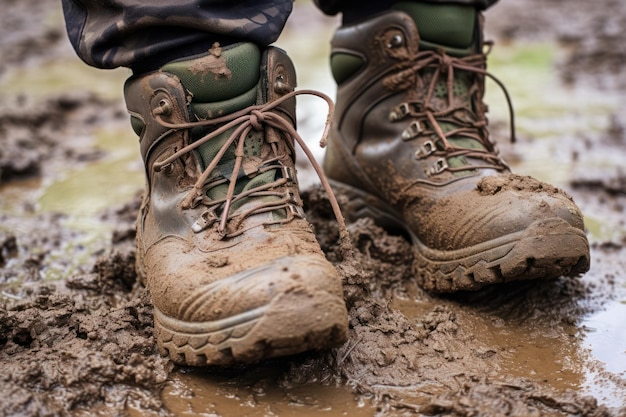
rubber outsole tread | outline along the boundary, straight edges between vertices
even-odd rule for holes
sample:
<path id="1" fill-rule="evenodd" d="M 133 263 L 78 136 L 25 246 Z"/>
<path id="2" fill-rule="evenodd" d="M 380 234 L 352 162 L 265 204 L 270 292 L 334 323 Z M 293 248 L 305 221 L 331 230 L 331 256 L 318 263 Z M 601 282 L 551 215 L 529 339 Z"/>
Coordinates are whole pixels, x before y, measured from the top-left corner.
<path id="1" fill-rule="evenodd" d="M 488 285 L 519 280 L 548 279 L 555 279 L 561 276 L 577 276 L 589 270 L 589 246 L 584 232 L 557 218 L 541 221 L 559 232 L 544 236 L 533 233 L 541 227 L 516 233 L 459 251 L 436 251 L 423 246 L 408 228 L 391 209 L 384 209 L 385 204 L 373 197 L 342 183 L 330 181 L 337 192 L 348 196 L 342 207 L 342 212 L 348 221 L 353 221 L 363 216 L 371 217 L 380 227 L 404 230 L 413 240 L 414 261 L 412 267 L 417 283 L 427 291 L 440 293 L 477 290 Z M 567 256 L 541 250 L 545 247 L 567 248 Z"/>
<path id="2" fill-rule="evenodd" d="M 161 354 L 169 357 L 175 364 L 198 366 L 228 366 L 238 363 L 252 363 L 274 357 L 292 355 L 306 351 L 334 347 L 344 342 L 347 337 L 347 318 L 342 299 L 328 304 L 328 314 L 307 323 L 312 314 L 301 314 L 302 321 L 294 320 L 295 326 L 290 330 L 275 325 L 286 321 L 271 316 L 271 306 L 265 314 L 258 318 L 240 325 L 205 333 L 201 331 L 203 324 L 197 322 L 197 330 L 192 333 L 174 329 L 166 323 L 171 320 L 155 307 L 155 332 L 158 348 Z M 278 309 L 297 317 L 298 311 L 293 311 Z M 186 327 L 195 323 L 185 323 Z M 306 308 L 299 312 L 308 312 Z M 218 343 L 211 342 L 219 339 Z M 308 307 L 319 308 L 312 305 Z"/>

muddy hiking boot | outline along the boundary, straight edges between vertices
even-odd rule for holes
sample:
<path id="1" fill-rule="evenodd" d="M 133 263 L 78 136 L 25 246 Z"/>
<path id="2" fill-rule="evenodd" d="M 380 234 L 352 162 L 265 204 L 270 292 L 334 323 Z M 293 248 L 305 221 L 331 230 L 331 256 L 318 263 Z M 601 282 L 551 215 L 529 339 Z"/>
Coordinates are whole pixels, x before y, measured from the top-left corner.
<path id="1" fill-rule="evenodd" d="M 332 41 L 331 66 L 338 86 L 336 111 L 324 164 L 325 171 L 334 188 L 349 198 L 341 208 L 347 219 L 370 215 L 381 225 L 404 230 L 411 238 L 415 253 L 414 270 L 419 284 L 426 290 L 437 292 L 478 289 L 488 284 L 520 280 L 573 276 L 586 272 L 590 265 L 589 248 L 580 211 L 567 195 L 554 187 L 531 178 L 514 175 L 501 158 L 487 131 L 486 106 L 483 101 L 486 61 L 481 34 L 481 17 L 472 6 L 410 2 L 400 2 L 390 11 L 358 24 L 339 28 Z"/>
<path id="2" fill-rule="evenodd" d="M 178 364 L 197 365 L 227 365 L 237 362 L 253 362 L 267 358 L 332 347 L 344 342 L 347 337 L 347 316 L 339 275 L 322 253 L 309 223 L 304 219 L 294 165 L 294 138 L 301 141 L 295 130 L 295 73 L 291 61 L 281 50 L 271 47 L 264 51 L 249 42 L 222 48 L 215 44 L 208 54 L 166 64 L 158 71 L 130 78 L 125 85 L 125 96 L 133 127 L 140 138 L 140 148 L 146 166 L 147 188 L 137 224 L 137 270 L 149 290 L 154 306 L 154 325 L 159 350 Z"/>

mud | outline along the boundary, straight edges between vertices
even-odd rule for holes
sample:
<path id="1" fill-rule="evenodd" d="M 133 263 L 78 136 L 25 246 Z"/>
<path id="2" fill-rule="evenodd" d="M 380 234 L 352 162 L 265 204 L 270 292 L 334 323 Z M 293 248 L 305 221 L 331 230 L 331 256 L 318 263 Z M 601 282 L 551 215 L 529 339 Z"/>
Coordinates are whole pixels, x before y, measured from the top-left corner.
<path id="1" fill-rule="evenodd" d="M 111 109 L 110 103 L 106 103 L 94 94 L 79 92 L 71 94 L 61 95 L 48 98 L 43 103 L 29 103 L 26 98 L 19 98 L 0 115 L 0 141 L 5 145 L 0 152 L 0 182 L 5 182 L 12 179 L 45 175 L 44 166 L 53 169 L 56 163 L 70 160 L 74 163 L 83 163 L 99 159 L 103 156 L 101 152 L 92 148 L 87 148 L 67 139 L 67 126 L 83 126 L 96 125 L 122 116 L 121 109 Z"/>
<path id="2" fill-rule="evenodd" d="M 488 14 L 488 30 L 500 43 L 545 42 L 560 45 L 558 57 L 551 65 L 564 89 L 588 88 L 585 92 L 617 104 L 601 109 L 603 122 L 571 132 L 562 115 L 548 146 L 540 135 L 543 120 L 522 109 L 520 142 L 515 147 L 501 146 L 507 160 L 521 173 L 541 176 L 544 168 L 562 160 L 566 174 L 544 178 L 569 193 L 584 211 L 592 247 L 592 269 L 585 277 L 501 285 L 476 292 L 433 297 L 416 286 L 411 276 L 411 248 L 403 236 L 391 234 L 364 218 L 349 225 L 355 259 L 343 260 L 337 243 L 338 231 L 324 193 L 316 186 L 304 192 L 305 209 L 324 251 L 341 273 L 350 317 L 350 338 L 344 346 L 328 352 L 316 352 L 228 370 L 178 368 L 157 354 L 152 333 L 152 314 L 149 298 L 134 272 L 134 223 L 142 181 L 133 176 L 142 167 L 109 144 L 134 141 L 120 97 L 90 90 L 34 87 L 15 90 L 19 73 L 46 66 L 50 60 L 76 61 L 62 34 L 59 7 L 42 1 L 2 1 L 8 12 L 0 18 L 0 45 L 4 62 L 0 70 L 0 86 L 5 93 L 0 102 L 0 371 L 0 416 L 88 416 L 285 415 L 626 416 L 626 328 L 622 325 L 626 295 L 626 227 L 624 223 L 626 136 L 624 127 L 623 38 L 621 31 L 626 15 L 622 1 L 577 2 L 528 0 L 504 1 Z M 291 20 L 303 31 L 330 30 L 334 22 L 322 18 L 315 27 L 306 2 Z M 506 123 L 496 116 L 493 125 L 495 133 L 506 131 Z M 570 102 L 561 112 L 583 112 Z M 130 190 L 117 190 L 125 180 Z M 107 132 L 107 141 L 99 139 L 104 128 Z M 484 192 L 497 192 L 492 183 Z M 83 185 L 75 177 L 91 179 Z"/>

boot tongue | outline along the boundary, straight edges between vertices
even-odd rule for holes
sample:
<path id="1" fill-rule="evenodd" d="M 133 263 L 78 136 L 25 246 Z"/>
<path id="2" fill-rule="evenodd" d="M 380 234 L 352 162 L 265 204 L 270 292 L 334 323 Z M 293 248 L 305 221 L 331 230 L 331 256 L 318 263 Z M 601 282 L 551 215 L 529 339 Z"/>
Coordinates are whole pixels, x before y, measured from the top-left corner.
<path id="1" fill-rule="evenodd" d="M 251 43 L 241 43 L 222 48 L 217 43 L 210 49 L 209 53 L 186 60 L 175 61 L 164 66 L 161 70 L 177 76 L 189 94 L 190 100 L 189 106 L 190 120 L 203 120 L 215 118 L 243 109 L 257 103 L 257 88 L 260 78 L 260 70 L 261 54 L 257 46 Z M 200 146 L 197 151 L 205 168 L 209 165 L 231 132 L 226 133 Z M 210 131 L 204 128 L 191 130 L 191 141 L 197 140 Z M 227 164 L 235 158 L 232 150 L 225 155 L 220 164 Z"/>
<path id="2" fill-rule="evenodd" d="M 456 57 L 463 57 L 476 53 L 475 29 L 477 18 L 477 12 L 475 7 L 471 5 L 436 3 L 429 3 L 418 1 L 402 1 L 394 4 L 393 9 L 407 13 L 415 22 L 420 36 L 419 45 L 420 50 L 443 50 L 446 54 Z M 454 97 L 464 101 L 466 106 L 471 107 L 470 89 L 474 79 L 473 74 L 457 70 L 453 85 Z M 454 136 L 447 139 L 453 146 L 460 148 L 485 150 L 485 148 L 481 143 L 475 140 L 463 137 Z M 446 82 L 442 77 L 437 83 L 434 94 L 436 99 L 446 100 L 448 94 Z M 448 158 L 448 164 L 452 167 L 469 165 L 464 157 Z M 444 133 L 459 127 L 453 123 L 446 122 L 438 122 Z"/>
<path id="3" fill-rule="evenodd" d="M 241 43 L 222 48 L 215 44 L 207 54 L 190 59 L 167 64 L 161 70 L 177 76 L 190 95 L 189 111 L 191 120 L 205 120 L 229 114 L 263 102 L 259 94 L 259 84 L 261 76 L 261 50 L 253 43 Z M 252 131 L 246 139 L 244 149 L 244 160 L 237 179 L 235 194 L 275 181 L 276 174 L 274 170 L 248 177 L 260 165 L 262 153 L 265 143 L 263 132 Z M 233 128 L 199 146 L 196 150 L 204 169 L 210 164 L 235 128 Z M 221 159 L 211 178 L 222 177 L 230 180 L 235 163 L 236 140 Z M 207 190 L 207 196 L 213 200 L 226 198 L 228 182 Z M 207 128 L 193 128 L 190 133 L 192 143 L 218 127 Z M 232 205 L 231 210 L 236 210 L 247 202 L 243 198 L 239 203 Z"/>
<path id="4" fill-rule="evenodd" d="M 392 9 L 407 13 L 416 23 L 420 37 L 420 50 L 431 50 L 442 49 L 451 56 L 466 56 L 474 52 L 474 41 L 476 18 L 477 11 L 475 7 L 471 5 L 450 4 L 442 3 L 429 3 L 417 1 L 402 1 L 394 4 Z"/>

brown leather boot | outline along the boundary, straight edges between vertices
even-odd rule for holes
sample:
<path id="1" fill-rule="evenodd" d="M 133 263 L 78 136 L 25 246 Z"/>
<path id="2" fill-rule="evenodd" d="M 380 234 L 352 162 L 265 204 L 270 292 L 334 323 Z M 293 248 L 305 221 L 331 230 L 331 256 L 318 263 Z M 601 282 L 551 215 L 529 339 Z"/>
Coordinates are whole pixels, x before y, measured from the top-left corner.
<path id="1" fill-rule="evenodd" d="M 226 365 L 336 346 L 347 339 L 347 315 L 339 276 L 320 249 L 309 223 L 304 218 L 294 169 L 295 73 L 291 61 L 281 50 L 272 47 L 261 53 L 254 44 L 239 44 L 222 49 L 217 45 L 206 55 L 167 64 L 158 71 L 130 78 L 125 85 L 125 96 L 133 127 L 140 137 L 140 148 L 146 166 L 147 188 L 137 225 L 137 268 L 149 291 L 154 305 L 155 331 L 159 350 L 178 364 L 197 365 Z"/>
<path id="2" fill-rule="evenodd" d="M 347 217 L 371 216 L 382 225 L 401 228 L 411 236 L 415 254 L 414 268 L 417 281 L 426 290 L 440 292 L 478 289 L 488 284 L 529 279 L 547 279 L 581 274 L 589 270 L 590 256 L 581 213 L 569 196 L 554 187 L 531 178 L 511 174 L 489 136 L 483 101 L 486 60 L 482 45 L 479 15 L 471 15 L 470 43 L 468 48 L 461 43 L 449 47 L 438 45 L 430 39 L 422 39 L 414 17 L 396 9 L 359 24 L 340 28 L 333 38 L 331 62 L 338 87 L 336 113 L 324 164 L 324 169 L 334 188 L 350 197 L 342 209 Z M 437 33 L 437 21 L 425 19 L 429 32 Z"/>

